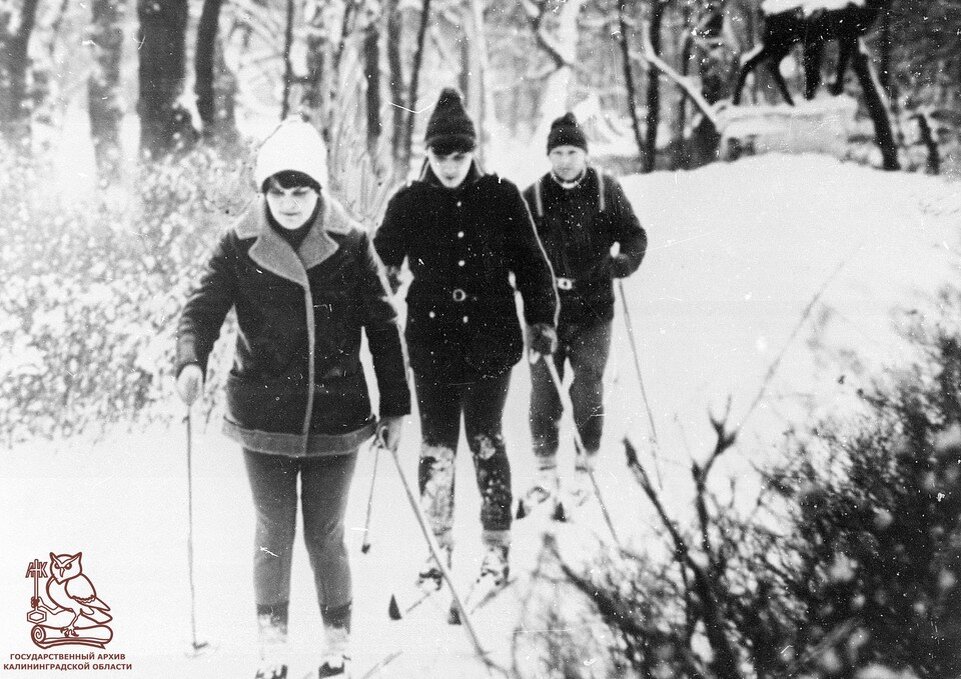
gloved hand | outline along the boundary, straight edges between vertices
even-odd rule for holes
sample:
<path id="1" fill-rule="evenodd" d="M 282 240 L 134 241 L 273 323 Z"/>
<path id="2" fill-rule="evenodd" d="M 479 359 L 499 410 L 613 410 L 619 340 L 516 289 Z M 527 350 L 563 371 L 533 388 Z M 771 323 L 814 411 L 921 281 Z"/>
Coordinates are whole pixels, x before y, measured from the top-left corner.
<path id="1" fill-rule="evenodd" d="M 528 338 L 528 347 L 531 352 L 542 355 L 548 355 L 554 353 L 557 347 L 557 336 L 555 328 L 551 325 L 546 323 L 536 323 L 528 327 L 527 340 Z"/>
<path id="2" fill-rule="evenodd" d="M 189 364 L 183 367 L 177 378 L 176 385 L 178 394 L 182 400 L 188 407 L 191 406 L 200 394 L 203 383 L 203 372 L 199 365 L 195 364 Z"/>
<path id="3" fill-rule="evenodd" d="M 388 283 L 390 287 L 391 294 L 395 294 L 401 285 L 400 277 L 401 271 L 401 267 L 395 266 L 386 266 L 385 271 Z"/>
<path id="4" fill-rule="evenodd" d="M 611 273 L 614 278 L 624 278 L 631 275 L 633 272 L 631 269 L 631 261 L 627 255 L 620 253 L 612 256 L 610 262 Z"/>
<path id="5" fill-rule="evenodd" d="M 404 422 L 404 416 L 391 416 L 383 418 L 378 422 L 375 433 L 375 437 L 379 444 L 391 452 L 396 451 L 400 441 Z"/>

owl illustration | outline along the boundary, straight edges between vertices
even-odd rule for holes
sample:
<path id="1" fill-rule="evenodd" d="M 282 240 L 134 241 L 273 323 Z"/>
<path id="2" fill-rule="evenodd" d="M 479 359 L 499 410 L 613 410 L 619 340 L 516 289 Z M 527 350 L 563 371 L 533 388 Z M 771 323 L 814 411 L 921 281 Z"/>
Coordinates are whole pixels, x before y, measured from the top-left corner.
<path id="1" fill-rule="evenodd" d="M 41 606 L 53 614 L 67 611 L 73 613 L 73 619 L 61 630 L 65 636 L 78 636 L 75 628 L 78 620 L 81 616 L 94 625 L 101 625 L 113 619 L 106 611 L 110 610 L 109 606 L 97 597 L 96 591 L 90 579 L 83 574 L 82 561 L 82 552 L 73 555 L 65 554 L 56 555 L 50 552 L 51 575 L 46 584 L 46 592 L 49 600 L 55 607 Z"/>

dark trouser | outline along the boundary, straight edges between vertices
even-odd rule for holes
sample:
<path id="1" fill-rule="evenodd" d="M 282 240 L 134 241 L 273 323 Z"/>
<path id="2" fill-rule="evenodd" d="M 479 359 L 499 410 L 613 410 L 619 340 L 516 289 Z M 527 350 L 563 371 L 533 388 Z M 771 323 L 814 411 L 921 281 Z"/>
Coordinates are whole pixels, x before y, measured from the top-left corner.
<path id="1" fill-rule="evenodd" d="M 466 437 L 472 454 L 478 486 L 482 501 L 480 518 L 487 542 L 504 543 L 511 525 L 511 473 L 501 428 L 503 412 L 510 380 L 510 371 L 502 375 L 464 383 L 437 383 L 424 376 L 415 373 L 415 386 L 420 416 L 422 440 L 418 477 L 422 508 L 440 544 L 450 546 L 450 533 L 453 523 L 454 493 L 454 459 L 460 432 L 460 421 L 463 414 Z"/>
<path id="2" fill-rule="evenodd" d="M 573 372 L 573 378 L 569 391 L 574 411 L 574 420 L 587 454 L 595 454 L 600 447 L 604 416 L 603 401 L 603 375 L 609 353 L 611 338 L 611 321 L 591 325 L 561 324 L 558 329 L 558 349 L 552 356 L 559 375 L 563 381 L 565 361 L 569 361 Z M 541 360 L 531 365 L 532 391 L 529 416 L 534 452 L 542 469 L 555 466 L 559 440 L 559 424 L 562 414 L 561 402 L 545 363 Z"/>
<path id="3" fill-rule="evenodd" d="M 292 553 L 297 521 L 298 480 L 300 476 L 300 501 L 304 523 L 304 538 L 313 573 L 320 606 L 326 623 L 345 626 L 350 620 L 327 619 L 348 616 L 352 595 L 351 577 L 344 537 L 344 520 L 349 490 L 357 457 L 356 452 L 342 455 L 299 458 L 259 453 L 244 449 L 244 457 L 256 511 L 256 524 L 254 550 L 254 588 L 258 611 L 279 610 L 285 618 L 290 591 Z"/>

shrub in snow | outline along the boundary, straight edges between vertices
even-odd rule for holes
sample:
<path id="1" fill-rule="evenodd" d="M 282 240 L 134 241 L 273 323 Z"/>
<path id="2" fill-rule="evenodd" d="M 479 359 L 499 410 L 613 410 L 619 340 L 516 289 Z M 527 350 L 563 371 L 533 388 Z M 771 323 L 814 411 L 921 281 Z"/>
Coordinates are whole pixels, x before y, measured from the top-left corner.
<path id="1" fill-rule="evenodd" d="M 914 323 L 908 335 L 919 349 L 918 358 L 894 379 L 879 377 L 871 391 L 863 393 L 863 413 L 815 423 L 786 439 L 784 463 L 762 470 L 767 482 L 754 513 L 744 517 L 712 498 L 704 481 L 711 464 L 694 465 L 696 520 L 687 528 L 668 516 L 643 472 L 634 471 L 661 519 L 665 541 L 674 548 L 663 559 L 648 555 L 600 560 L 581 568 L 565 567 L 565 574 L 611 631 L 610 664 L 626 666 L 641 676 L 702 677 L 859 677 L 945 678 L 961 676 L 961 483 L 961 291 L 948 291 L 938 300 L 943 316 Z M 560 676 L 585 677 L 574 662 Z M 726 431 L 723 422 L 715 422 L 721 452 Z M 721 662 L 728 653 L 735 662 Z"/>
<path id="2" fill-rule="evenodd" d="M 0 265 L 6 276 L 0 295 L 0 344 L 11 349 L 0 358 L 0 431 L 6 432 L 6 445 L 31 437 L 69 435 L 123 421 L 130 424 L 161 415 L 164 410 L 150 407 L 171 394 L 170 372 L 176 318 L 190 286 L 196 279 L 205 254 L 223 227 L 252 195 L 239 162 L 221 159 L 207 149 L 172 162 L 144 166 L 130 206 L 94 197 L 80 204 L 51 200 L 52 192 L 40 167 L 5 155 L 0 168 L 0 196 L 5 234 L 0 251 Z"/>

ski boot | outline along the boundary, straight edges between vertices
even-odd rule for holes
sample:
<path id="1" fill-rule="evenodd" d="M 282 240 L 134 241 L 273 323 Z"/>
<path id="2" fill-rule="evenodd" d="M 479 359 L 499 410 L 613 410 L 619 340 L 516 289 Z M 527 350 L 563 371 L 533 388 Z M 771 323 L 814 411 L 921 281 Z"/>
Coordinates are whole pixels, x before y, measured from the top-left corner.
<path id="1" fill-rule="evenodd" d="M 262 662 L 258 668 L 255 679 L 287 679 L 288 675 L 288 669 L 286 664 L 279 664 Z"/>
<path id="2" fill-rule="evenodd" d="M 480 573 L 477 579 L 479 588 L 483 588 L 482 583 L 487 583 L 487 588 L 492 589 L 503 587 L 507 582 L 509 575 L 509 547 L 504 544 L 487 544 L 486 552 L 482 561 Z"/>
<path id="3" fill-rule="evenodd" d="M 479 575 L 470 588 L 464 601 L 465 610 L 469 612 L 474 611 L 492 599 L 507 585 L 510 571 L 508 558 L 509 548 L 505 541 L 499 540 L 495 541 L 485 539 L 485 552 Z M 448 623 L 457 625 L 462 623 L 461 612 L 455 601 L 452 601 L 448 616 Z"/>
<path id="4" fill-rule="evenodd" d="M 340 679 L 349 679 L 349 632 L 349 617 L 340 624 L 330 624 L 325 620 L 324 630 L 325 638 L 325 652 L 318 670 L 318 677 L 322 679 L 326 677 L 336 677 Z"/>
<path id="5" fill-rule="evenodd" d="M 594 484 L 591 477 L 594 471 L 597 452 L 586 452 L 578 451 L 575 457 L 574 474 L 571 484 L 570 493 L 576 506 L 581 506 L 592 498 L 594 493 Z"/>
<path id="6" fill-rule="evenodd" d="M 287 619 L 287 603 L 271 606 L 258 606 L 258 637 L 260 656 L 260 663 L 254 679 L 287 679 L 288 673 L 288 667 L 284 660 L 286 653 L 286 646 L 288 630 Z"/>
<path id="7" fill-rule="evenodd" d="M 559 498 L 559 481 L 556 467 L 538 469 L 531 487 L 519 501 L 516 513 L 516 519 L 524 518 L 538 507 L 548 511 L 555 520 L 564 520 L 563 507 Z"/>
<path id="8" fill-rule="evenodd" d="M 419 588 L 428 591 L 434 589 L 440 589 L 443 583 L 443 576 L 441 568 L 432 554 L 428 555 L 418 574 L 416 583 Z M 452 546 L 448 533 L 437 537 L 436 541 L 440 550 L 439 556 L 444 560 L 445 567 L 450 568 L 452 561 Z"/>
<path id="9" fill-rule="evenodd" d="M 317 675 L 319 679 L 334 677 L 338 679 L 350 679 L 349 668 L 349 657 L 345 655 L 326 655 L 318 669 Z"/>

